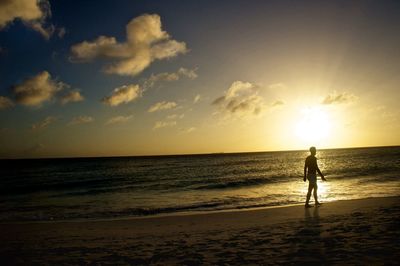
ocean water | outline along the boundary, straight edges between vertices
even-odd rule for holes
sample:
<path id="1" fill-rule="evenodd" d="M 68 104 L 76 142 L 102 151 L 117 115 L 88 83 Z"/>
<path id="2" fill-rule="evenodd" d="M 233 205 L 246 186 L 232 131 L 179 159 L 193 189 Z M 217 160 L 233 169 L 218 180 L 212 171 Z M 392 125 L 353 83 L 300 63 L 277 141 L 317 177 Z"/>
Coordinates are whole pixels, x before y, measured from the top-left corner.
<path id="1" fill-rule="evenodd" d="M 170 214 L 186 212 L 229 210 L 304 203 L 307 185 L 303 180 L 304 158 L 309 155 L 309 151 L 286 151 L 276 152 L 169 156 L 92 158 L 0 160 L 1 167 L 0 188 L 0 221 L 48 221 L 86 219 L 111 219 L 138 216 Z M 400 147 L 318 150 L 317 155 L 319 166 L 328 181 L 324 183 L 318 178 L 320 202 L 339 200 L 400 195 Z"/>

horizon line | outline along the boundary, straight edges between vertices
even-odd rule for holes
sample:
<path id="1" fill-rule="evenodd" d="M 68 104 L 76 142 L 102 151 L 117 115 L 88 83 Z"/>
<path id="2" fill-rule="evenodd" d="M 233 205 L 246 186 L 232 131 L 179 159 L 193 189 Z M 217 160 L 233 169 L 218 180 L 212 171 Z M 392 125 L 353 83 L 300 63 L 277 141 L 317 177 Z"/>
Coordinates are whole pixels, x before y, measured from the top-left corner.
<path id="1" fill-rule="evenodd" d="M 304 151 L 308 151 L 308 149 L 288 149 L 286 150 L 275 150 L 253 151 L 246 151 L 224 152 L 223 151 L 219 152 L 192 153 L 158 154 L 131 155 L 121 155 L 99 156 L 74 156 L 76 157 L 68 156 L 57 156 L 51 157 L 53 156 L 45 157 L 25 157 L 5 158 L 1 157 L 0 160 L 35 160 L 58 159 L 85 159 L 108 158 L 114 158 L 137 157 L 168 157 L 191 156 L 197 156 L 218 155 L 225 154 L 229 155 L 236 154 L 261 153 L 289 152 Z M 367 146 L 340 147 L 332 148 L 321 148 L 316 150 L 329 150 L 352 149 L 375 148 L 379 148 L 400 147 L 400 144 L 396 144 L 394 145 L 389 145 Z"/>

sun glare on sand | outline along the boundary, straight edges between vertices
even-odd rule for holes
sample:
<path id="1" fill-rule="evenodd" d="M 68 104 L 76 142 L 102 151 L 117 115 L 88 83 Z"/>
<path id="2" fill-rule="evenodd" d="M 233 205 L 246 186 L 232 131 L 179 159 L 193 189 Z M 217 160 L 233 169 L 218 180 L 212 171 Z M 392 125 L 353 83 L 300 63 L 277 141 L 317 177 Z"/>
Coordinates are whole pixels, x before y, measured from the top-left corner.
<path id="1" fill-rule="evenodd" d="M 331 133 L 331 122 L 329 114 L 327 111 L 320 107 L 314 107 L 310 108 L 305 108 L 300 111 L 296 120 L 295 127 L 295 133 L 299 141 L 305 145 L 316 145 L 326 140 L 330 137 Z"/>

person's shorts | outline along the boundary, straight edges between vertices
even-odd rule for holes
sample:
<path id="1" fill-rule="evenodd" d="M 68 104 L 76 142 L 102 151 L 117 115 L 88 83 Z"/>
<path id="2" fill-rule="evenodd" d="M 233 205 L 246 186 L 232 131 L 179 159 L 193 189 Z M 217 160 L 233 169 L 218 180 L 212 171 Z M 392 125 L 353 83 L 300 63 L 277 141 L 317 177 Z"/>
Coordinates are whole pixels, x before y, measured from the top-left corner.
<path id="1" fill-rule="evenodd" d="M 308 181 L 309 179 L 310 184 L 312 184 L 316 185 L 317 183 L 317 175 L 315 174 L 308 174 L 307 177 Z"/>

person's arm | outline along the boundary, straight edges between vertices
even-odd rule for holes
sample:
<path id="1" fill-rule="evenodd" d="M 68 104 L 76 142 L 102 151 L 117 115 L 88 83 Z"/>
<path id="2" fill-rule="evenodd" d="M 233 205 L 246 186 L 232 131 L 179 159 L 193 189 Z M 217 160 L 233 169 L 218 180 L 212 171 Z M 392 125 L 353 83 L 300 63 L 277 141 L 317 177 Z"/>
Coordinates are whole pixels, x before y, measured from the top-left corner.
<path id="1" fill-rule="evenodd" d="M 306 181 L 307 167 L 307 160 L 305 161 L 304 170 L 304 179 L 303 177 L 304 183 Z"/>
<path id="2" fill-rule="evenodd" d="M 325 177 L 324 176 L 320 170 L 318 166 L 317 167 L 317 171 L 321 177 L 322 180 L 325 181 L 326 181 Z"/>

